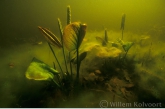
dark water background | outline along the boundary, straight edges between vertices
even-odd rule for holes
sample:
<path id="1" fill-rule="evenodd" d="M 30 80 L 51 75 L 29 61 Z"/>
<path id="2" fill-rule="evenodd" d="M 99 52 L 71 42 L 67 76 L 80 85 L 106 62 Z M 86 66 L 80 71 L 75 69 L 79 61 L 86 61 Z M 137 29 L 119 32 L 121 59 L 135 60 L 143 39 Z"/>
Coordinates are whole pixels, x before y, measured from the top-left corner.
<path id="1" fill-rule="evenodd" d="M 164 39 L 165 34 L 162 30 L 164 29 L 165 23 L 165 0 L 0 0 L 0 107 L 20 107 L 18 103 L 20 99 L 27 100 L 26 97 L 29 97 L 28 93 L 33 93 L 41 90 L 44 84 L 40 83 L 28 83 L 24 75 L 25 71 L 31 60 L 35 56 L 48 64 L 52 65 L 52 58 L 54 58 L 45 42 L 44 38 L 38 30 L 37 26 L 42 26 L 48 28 L 58 36 L 59 36 L 59 30 L 57 24 L 57 18 L 60 18 L 63 26 L 67 25 L 66 24 L 66 9 L 69 4 L 71 6 L 72 22 L 79 21 L 88 25 L 87 32 L 95 32 L 97 33 L 105 28 L 116 32 L 120 32 L 120 26 L 122 13 L 126 14 L 125 28 L 124 32 L 128 32 L 135 33 L 135 37 L 148 33 L 152 30 L 160 31 L 161 34 L 151 35 L 151 37 L 155 37 L 156 35 L 160 35 L 158 41 L 162 41 L 161 44 L 164 44 Z M 159 86 L 162 92 L 165 83 L 160 83 Z M 161 48 L 155 52 L 156 56 L 159 54 L 159 51 L 163 51 L 163 48 L 156 46 Z M 41 41 L 43 44 L 35 46 L 35 44 Z M 161 64 L 164 68 L 162 60 L 158 60 Z M 10 68 L 11 62 L 14 66 L 14 68 Z M 35 88 L 37 89 L 32 90 L 29 88 Z M 40 98 L 40 95 L 37 95 L 38 99 Z M 27 101 L 21 101 L 21 103 L 26 102 Z M 33 102 L 31 106 L 35 106 Z M 145 52 L 148 48 L 142 51 Z M 148 81 L 143 78 L 145 82 Z M 160 74 L 164 77 L 163 73 Z M 38 106 L 36 103 L 36 107 Z"/>
<path id="2" fill-rule="evenodd" d="M 151 28 L 156 25 L 160 26 L 165 25 L 164 18 L 165 20 L 165 12 L 164 14 L 165 6 L 164 8 L 165 0 L 85 0 L 81 1 L 75 0 L 47 0 L 49 1 L 41 0 L 26 0 L 22 1 L 18 0 L 1 0 L 0 3 L 0 29 L 1 45 L 6 43 L 6 41 L 19 39 L 24 38 L 35 37 L 39 35 L 37 30 L 37 26 L 43 26 L 49 28 L 53 31 L 55 31 L 57 35 L 59 35 L 57 25 L 57 18 L 61 19 L 63 26 L 67 25 L 66 24 L 66 7 L 70 4 L 72 11 L 72 21 L 80 21 L 88 24 L 88 30 L 101 30 L 105 27 L 110 30 L 114 30 L 118 31 L 120 28 L 121 15 L 124 13 L 126 14 L 126 20 L 125 31 L 129 31 L 138 33 L 139 32 L 143 32 L 147 31 Z"/>

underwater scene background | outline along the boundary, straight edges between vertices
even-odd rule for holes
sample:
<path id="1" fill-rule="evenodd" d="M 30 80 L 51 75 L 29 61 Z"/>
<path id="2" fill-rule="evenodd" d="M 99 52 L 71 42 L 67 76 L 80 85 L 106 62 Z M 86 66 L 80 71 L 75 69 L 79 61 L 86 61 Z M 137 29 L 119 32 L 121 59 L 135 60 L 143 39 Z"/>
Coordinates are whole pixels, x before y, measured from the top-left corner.
<path id="1" fill-rule="evenodd" d="M 165 0 L 77 0 L 0 0 L 0 107 L 22 107 L 20 108 L 29 107 L 165 107 L 165 95 L 164 91 L 165 87 L 165 52 L 164 48 L 165 44 Z M 56 39 L 60 39 L 60 43 L 53 42 L 55 45 L 62 44 L 57 46 L 49 45 L 48 42 Z M 68 22 L 68 6 L 70 6 L 71 16 L 70 22 Z M 53 49 L 61 67 L 60 68 L 52 50 Z M 50 31 L 56 35 L 55 39 L 51 39 L 53 35 L 48 31 Z M 66 59 L 64 59 L 62 48 L 64 49 Z M 31 63 L 34 61 L 35 62 L 34 68 Z M 130 105 L 123 105 L 130 102 Z M 61 36 L 63 37 L 63 41 L 61 41 Z M 35 56 L 37 61 L 33 60 Z M 58 26 L 62 26 L 61 30 Z M 84 26 L 88 28 L 83 29 Z M 103 104 L 100 103 L 104 100 Z M 75 50 L 70 50 L 70 48 Z"/>

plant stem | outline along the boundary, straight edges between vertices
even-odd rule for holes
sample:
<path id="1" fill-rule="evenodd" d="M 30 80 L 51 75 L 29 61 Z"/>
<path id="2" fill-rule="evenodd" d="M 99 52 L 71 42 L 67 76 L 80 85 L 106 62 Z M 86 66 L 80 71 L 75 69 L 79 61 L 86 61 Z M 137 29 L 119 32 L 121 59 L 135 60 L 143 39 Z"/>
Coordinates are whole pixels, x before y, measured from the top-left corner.
<path id="1" fill-rule="evenodd" d="M 70 60 L 71 60 L 71 52 L 69 52 L 69 56 L 70 66 L 71 77 L 71 79 L 73 75 L 72 70 L 72 64 Z"/>
<path id="2" fill-rule="evenodd" d="M 64 76 L 64 74 L 60 64 L 57 58 L 53 49 L 50 44 L 49 42 L 48 44 L 57 62 L 61 71 L 63 76 Z"/>
<path id="3" fill-rule="evenodd" d="M 123 39 L 123 28 L 122 30 L 122 41 Z"/>
<path id="4" fill-rule="evenodd" d="M 64 46 L 63 41 L 63 31 L 60 19 L 58 17 L 58 23 L 60 31 L 61 41 L 62 45 L 62 49 L 64 58 L 66 70 L 67 75 L 69 75 L 69 74 L 66 61 L 66 57 L 64 48 L 63 44 Z"/>
<path id="5" fill-rule="evenodd" d="M 80 66 L 79 59 L 79 51 L 78 46 L 76 52 L 77 50 L 77 80 L 79 80 L 79 70 Z"/>
<path id="6" fill-rule="evenodd" d="M 56 68 L 56 66 L 54 62 L 53 61 L 53 66 L 55 70 Z"/>
<path id="7" fill-rule="evenodd" d="M 125 59 L 128 52 L 127 50 L 123 58 L 123 61 Z"/>
<path id="8" fill-rule="evenodd" d="M 62 84 L 60 80 L 60 75 L 56 74 L 58 75 L 55 75 L 57 78 L 60 85 L 62 86 Z M 56 69 L 55 63 L 53 62 L 54 69 Z"/>

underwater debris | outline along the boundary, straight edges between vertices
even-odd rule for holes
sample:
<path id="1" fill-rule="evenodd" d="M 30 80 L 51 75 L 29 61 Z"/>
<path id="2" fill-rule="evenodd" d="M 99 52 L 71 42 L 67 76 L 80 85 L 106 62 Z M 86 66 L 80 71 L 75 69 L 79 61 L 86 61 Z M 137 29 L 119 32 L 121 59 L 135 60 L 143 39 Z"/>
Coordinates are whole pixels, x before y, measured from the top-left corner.
<path id="1" fill-rule="evenodd" d="M 112 58 L 110 57 L 114 58 L 120 56 L 120 54 L 123 52 L 121 50 L 115 47 L 104 47 L 95 43 L 91 43 L 84 45 L 84 49 L 83 47 L 84 51 L 86 51 L 93 54 L 95 56 L 102 58 Z"/>
<path id="2" fill-rule="evenodd" d="M 148 44 L 150 40 L 149 41 L 150 37 L 149 35 L 141 35 L 139 40 L 138 43 L 141 47 L 143 47 L 147 45 L 148 45 Z"/>
<path id="3" fill-rule="evenodd" d="M 83 47 L 83 50 L 89 52 L 87 51 L 91 51 L 93 48 L 97 47 L 101 46 L 100 45 L 96 43 L 91 42 L 89 43 L 85 43 Z"/>
<path id="4" fill-rule="evenodd" d="M 95 81 L 97 77 L 98 78 L 98 76 L 97 76 L 93 73 L 89 73 L 91 74 L 88 74 L 88 76 L 84 77 L 84 80 L 89 81 Z"/>
<path id="5" fill-rule="evenodd" d="M 110 57 L 114 58 L 120 56 L 120 55 L 122 51 L 120 49 L 113 47 L 109 48 L 105 47 L 97 47 L 96 50 L 97 48 L 96 55 L 96 56 L 100 57 L 104 58 L 102 57 L 106 58 L 110 58 Z"/>
<path id="6" fill-rule="evenodd" d="M 14 68 L 15 64 L 12 62 L 11 62 L 8 64 L 10 68 Z"/>
<path id="7" fill-rule="evenodd" d="M 99 70 L 102 72 L 97 72 L 102 74 L 104 75 L 101 69 L 103 68 L 101 67 L 103 67 L 106 60 L 114 60 L 116 62 L 119 58 L 122 53 L 123 52 L 119 49 L 115 47 L 104 47 L 100 45 L 96 45 L 98 44 L 94 45 L 90 48 L 89 47 L 90 51 L 88 51 L 88 54 L 85 59 L 85 62 L 87 62 L 84 66 L 83 64 L 83 68 L 87 70 L 88 71 L 92 71 L 94 72 L 95 70 Z M 108 69 L 110 66 L 111 68 L 111 64 L 107 64 Z M 115 64 L 117 63 L 113 63 L 113 65 Z M 106 70 L 105 68 L 102 69 Z M 84 49 L 88 50 L 85 48 L 84 48 Z M 97 75 L 99 75 L 98 73 Z"/>
<path id="8" fill-rule="evenodd" d="M 95 70 L 95 72 L 93 72 L 97 75 L 100 75 L 101 73 L 101 71 L 99 70 Z"/>
<path id="9" fill-rule="evenodd" d="M 151 37 L 147 35 L 146 37 L 146 35 L 142 35 L 140 38 L 140 40 L 145 40 L 150 38 Z"/>
<path id="10" fill-rule="evenodd" d="M 113 92 L 119 96 L 120 96 L 126 99 L 129 99 L 129 97 L 133 96 L 129 93 L 132 93 L 126 89 L 134 87 L 134 84 L 132 83 L 127 83 L 126 81 L 122 80 L 117 77 L 114 77 L 111 79 L 110 80 L 108 83 L 110 87 L 110 88 Z"/>
<path id="11" fill-rule="evenodd" d="M 33 43 L 33 45 L 41 45 L 42 43 L 42 41 L 38 41 L 38 42 Z"/>

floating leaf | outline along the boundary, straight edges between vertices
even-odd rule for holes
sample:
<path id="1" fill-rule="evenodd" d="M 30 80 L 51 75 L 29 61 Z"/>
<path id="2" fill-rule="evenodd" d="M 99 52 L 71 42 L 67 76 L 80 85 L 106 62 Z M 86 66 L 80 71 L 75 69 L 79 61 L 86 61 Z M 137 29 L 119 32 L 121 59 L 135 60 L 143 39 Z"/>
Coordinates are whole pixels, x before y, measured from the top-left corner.
<path id="1" fill-rule="evenodd" d="M 25 76 L 26 74 L 26 78 L 36 80 L 48 80 L 52 79 L 58 86 L 60 85 L 56 82 L 55 81 L 53 78 L 54 78 L 54 75 L 58 75 L 59 73 L 58 71 L 52 68 L 46 64 L 39 60 L 35 58 L 33 58 L 33 59 L 26 71 Z"/>
<path id="2" fill-rule="evenodd" d="M 70 24 L 69 24 L 64 28 L 63 35 L 63 40 L 66 47 L 69 51 L 71 51 L 77 49 L 78 49 L 81 44 L 82 41 L 84 37 L 86 32 L 86 28 L 87 26 L 86 24 L 82 24 L 79 22 L 74 22 Z"/>
<path id="3" fill-rule="evenodd" d="M 60 48 L 62 48 L 62 45 L 58 38 L 49 30 L 47 28 L 43 28 L 39 26 L 38 27 L 39 29 L 43 34 L 47 41 L 51 44 Z"/>

